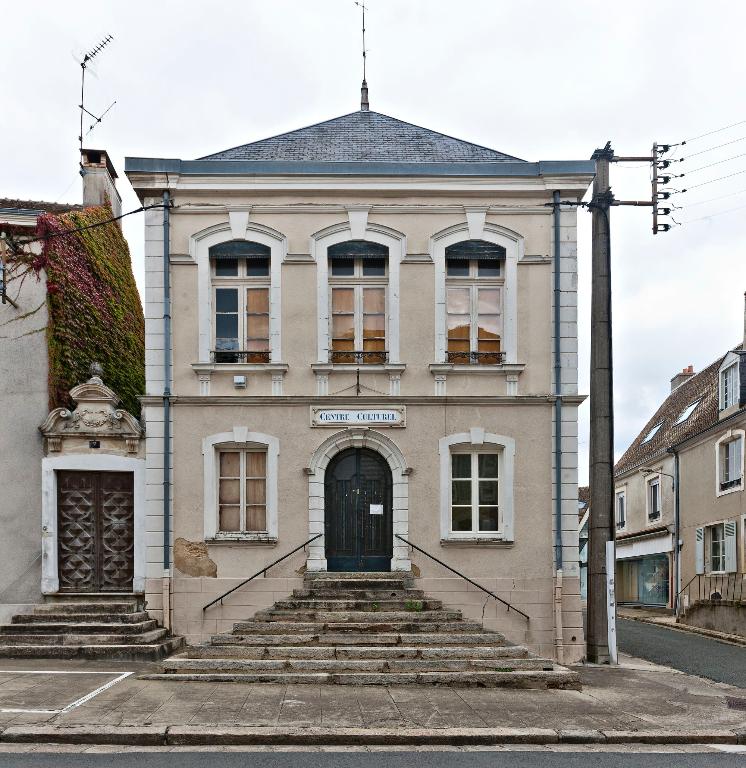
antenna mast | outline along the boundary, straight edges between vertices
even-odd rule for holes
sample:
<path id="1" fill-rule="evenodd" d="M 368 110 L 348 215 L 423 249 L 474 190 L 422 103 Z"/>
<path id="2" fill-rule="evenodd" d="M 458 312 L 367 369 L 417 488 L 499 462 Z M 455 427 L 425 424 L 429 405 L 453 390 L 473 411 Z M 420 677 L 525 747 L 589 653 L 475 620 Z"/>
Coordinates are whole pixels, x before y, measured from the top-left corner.
<path id="1" fill-rule="evenodd" d="M 362 11 L 362 41 L 363 45 L 362 49 L 363 63 L 363 77 L 361 91 L 361 111 L 369 111 L 369 107 L 368 90 L 366 78 L 366 62 L 367 52 L 365 42 L 365 13 L 367 8 L 362 1 L 354 0 L 356 6 L 360 7 Z"/>
<path id="2" fill-rule="evenodd" d="M 85 75 L 88 63 L 99 53 L 113 40 L 113 36 L 107 35 L 93 48 L 87 52 L 85 54 L 80 62 L 81 70 L 81 99 L 79 107 L 80 111 L 80 131 L 79 135 L 80 163 L 80 167 L 81 175 L 85 174 L 82 162 L 83 138 L 83 127 L 84 113 L 92 117 L 97 123 L 101 122 L 102 118 L 116 102 L 115 102 L 99 117 L 95 115 L 85 108 L 84 94 L 85 92 Z M 95 124 L 91 125 L 91 131 Z"/>

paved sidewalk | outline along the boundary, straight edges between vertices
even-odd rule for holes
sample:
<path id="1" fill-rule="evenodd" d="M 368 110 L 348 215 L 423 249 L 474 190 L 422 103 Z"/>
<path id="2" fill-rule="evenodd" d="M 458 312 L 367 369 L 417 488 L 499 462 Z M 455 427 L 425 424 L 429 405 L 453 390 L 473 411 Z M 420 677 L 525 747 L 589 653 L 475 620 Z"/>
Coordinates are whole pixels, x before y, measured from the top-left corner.
<path id="1" fill-rule="evenodd" d="M 704 680 L 628 657 L 619 668 L 580 666 L 583 691 L 541 690 L 513 690 L 419 686 L 398 687 L 169 682 L 138 679 L 137 674 L 152 670 L 148 665 L 81 662 L 4 661 L 0 667 L 0 743 L 16 741 L 143 744 L 259 744 L 442 743 L 446 744 L 592 742 L 713 743 L 746 743 L 746 690 Z M 116 678 L 124 672 L 135 672 L 85 701 L 80 700 Z M 80 674 L 54 674 L 50 671 L 76 672 Z"/>

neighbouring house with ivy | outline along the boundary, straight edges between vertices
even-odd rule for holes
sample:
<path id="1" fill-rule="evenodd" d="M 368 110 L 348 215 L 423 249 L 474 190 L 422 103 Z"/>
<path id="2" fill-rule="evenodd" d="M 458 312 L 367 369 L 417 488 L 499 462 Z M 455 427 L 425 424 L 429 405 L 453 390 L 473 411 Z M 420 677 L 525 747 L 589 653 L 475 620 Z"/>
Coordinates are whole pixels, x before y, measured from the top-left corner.
<path id="1" fill-rule="evenodd" d="M 116 173 L 105 151 L 82 151 L 83 206 L 0 198 L 0 221 L 2 264 L 0 291 L 0 402 L 4 427 L 0 434 L 0 563 L 0 624 L 13 623 L 0 629 L 0 655 L 8 655 L 26 640 L 13 637 L 13 627 L 40 603 L 66 593 L 137 593 L 135 554 L 135 500 L 144 470 L 139 398 L 144 392 L 144 320 L 127 244 L 118 222 L 111 220 L 121 213 L 121 201 L 115 186 Z M 30 655 L 45 655 L 45 649 L 64 640 L 51 637 Z"/>

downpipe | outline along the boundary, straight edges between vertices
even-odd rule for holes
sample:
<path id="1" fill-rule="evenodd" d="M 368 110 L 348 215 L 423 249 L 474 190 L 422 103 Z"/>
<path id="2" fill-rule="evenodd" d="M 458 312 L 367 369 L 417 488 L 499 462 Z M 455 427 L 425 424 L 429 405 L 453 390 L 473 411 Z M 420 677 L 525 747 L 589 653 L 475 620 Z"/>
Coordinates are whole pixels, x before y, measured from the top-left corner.
<path id="1" fill-rule="evenodd" d="M 170 478 L 170 441 L 171 437 L 170 420 L 171 376 L 171 326 L 170 303 L 170 196 L 167 190 L 163 192 L 163 282 L 164 286 L 163 301 L 164 355 L 164 379 L 163 402 L 164 427 L 163 498 L 163 566 L 162 589 L 163 625 L 166 630 L 171 630 L 171 621 L 170 530 L 171 487 Z"/>
<path id="2" fill-rule="evenodd" d="M 562 393 L 560 335 L 560 301 L 561 295 L 560 272 L 560 191 L 553 191 L 553 227 L 554 239 L 553 262 L 553 286 L 554 312 L 553 316 L 554 334 L 554 432 L 555 436 L 554 447 L 555 472 L 554 479 L 555 490 L 554 531 L 554 558 L 555 566 L 554 599 L 555 655 L 558 663 L 562 664 L 564 659 L 562 604 L 563 557 L 562 546 Z"/>

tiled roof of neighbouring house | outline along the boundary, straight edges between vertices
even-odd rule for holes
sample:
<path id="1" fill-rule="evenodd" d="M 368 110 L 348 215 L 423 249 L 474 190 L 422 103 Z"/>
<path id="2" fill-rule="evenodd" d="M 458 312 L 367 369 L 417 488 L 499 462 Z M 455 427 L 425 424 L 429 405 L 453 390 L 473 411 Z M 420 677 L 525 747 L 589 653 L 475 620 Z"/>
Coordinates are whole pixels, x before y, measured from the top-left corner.
<path id="1" fill-rule="evenodd" d="M 55 213 L 60 213 L 72 210 L 82 210 L 84 207 L 78 204 L 60 203 L 41 201 L 24 200 L 7 198 L 0 198 L 0 211 L 46 212 Z"/>
<path id="2" fill-rule="evenodd" d="M 461 140 L 372 111 L 359 111 L 276 136 L 239 146 L 199 158 L 203 160 L 263 160 L 328 162 L 525 162 L 520 159 L 492 149 Z"/>
<path id="3" fill-rule="evenodd" d="M 677 444 L 717 423 L 719 416 L 719 387 L 718 370 L 725 356 L 724 354 L 700 372 L 684 382 L 672 391 L 619 460 L 615 467 L 615 474 L 620 474 L 640 466 L 665 452 L 669 447 Z M 698 403 L 686 420 L 680 423 L 676 422 L 688 407 L 698 401 Z M 662 425 L 649 440 L 644 440 L 658 424 Z"/>

